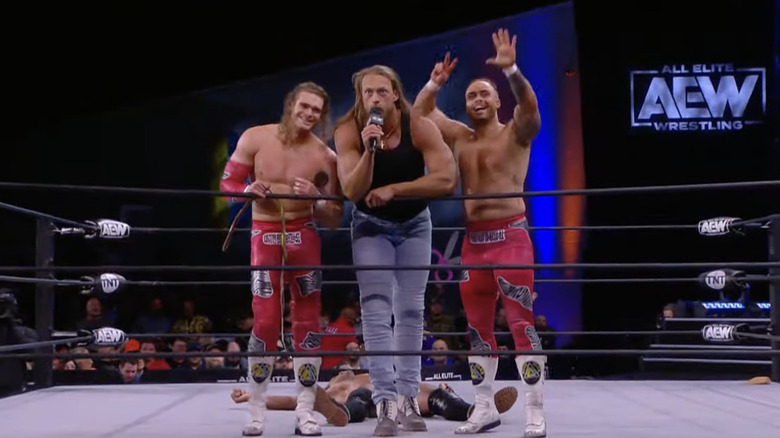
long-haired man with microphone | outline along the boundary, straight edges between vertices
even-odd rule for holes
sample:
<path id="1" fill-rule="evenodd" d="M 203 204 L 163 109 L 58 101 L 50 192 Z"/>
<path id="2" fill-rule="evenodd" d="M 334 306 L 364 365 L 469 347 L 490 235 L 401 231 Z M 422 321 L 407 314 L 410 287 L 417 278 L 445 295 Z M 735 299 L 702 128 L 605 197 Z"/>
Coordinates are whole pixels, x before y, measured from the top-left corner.
<path id="1" fill-rule="evenodd" d="M 338 171 L 343 193 L 356 204 L 352 214 L 352 242 L 354 265 L 430 265 L 432 223 L 427 201 L 418 199 L 453 194 L 457 181 L 454 158 L 433 122 L 426 118 L 412 115 L 398 74 L 388 66 L 374 65 L 353 74 L 355 104 L 337 123 L 334 139 L 338 157 Z M 424 270 L 357 270 L 356 275 L 359 286 L 363 329 L 366 351 L 422 350 L 424 295 L 429 273 Z M 377 409 L 376 437 L 397 435 L 397 419 L 405 430 L 427 431 L 415 399 L 419 390 L 421 360 L 419 356 L 368 356 L 368 365 L 371 382 L 374 388 L 372 397 Z M 413 200 L 398 199 L 404 197 L 417 197 Z"/>
<path id="2" fill-rule="evenodd" d="M 531 144 L 540 129 L 541 120 L 535 91 L 516 65 L 516 37 L 510 38 L 508 30 L 500 29 L 491 36 L 497 54 L 486 63 L 502 69 L 512 91 L 515 103 L 512 119 L 505 123 L 499 121 L 497 111 L 501 104 L 496 84 L 488 78 L 477 78 L 471 81 L 465 91 L 465 107 L 471 127 L 450 118 L 436 108 L 436 94 L 452 72 L 458 60 L 448 56 L 434 67 L 430 80 L 416 96 L 413 111 L 433 120 L 458 159 L 463 192 L 475 194 L 511 193 L 522 192 L 530 160 Z M 468 357 L 477 408 L 468 420 L 454 431 L 459 434 L 480 433 L 500 425 L 499 415 L 492 399 L 492 388 L 499 357 L 483 355 L 479 351 L 497 350 L 494 326 L 496 300 L 501 298 L 516 348 L 533 353 L 515 357 L 525 394 L 526 425 L 524 434 L 526 438 L 547 436 L 542 399 L 546 358 L 541 352 L 542 346 L 534 325 L 533 305 L 534 273 L 531 269 L 507 270 L 469 270 L 460 283 L 462 301 L 466 312 L 472 354 Z M 466 231 L 461 256 L 462 264 L 533 264 L 534 252 L 525 215 L 526 207 L 523 197 L 500 199 L 474 199 L 465 201 Z"/>
<path id="3" fill-rule="evenodd" d="M 225 192 L 250 192 L 258 198 L 244 202 L 252 204 L 251 262 L 252 266 L 267 265 L 321 265 L 321 242 L 313 221 L 334 229 L 343 216 L 342 201 L 295 199 L 272 199 L 267 194 L 327 195 L 341 196 L 336 169 L 336 154 L 313 131 L 328 119 L 330 97 L 322 87 L 312 82 L 303 82 L 289 92 L 285 100 L 283 115 L 279 123 L 252 127 L 243 132 L 225 168 L 220 187 Z M 257 270 L 252 272 L 252 306 L 254 321 L 248 347 L 249 352 L 276 351 L 282 328 L 284 284 L 289 284 L 292 301 L 290 305 L 294 345 L 292 349 L 300 351 L 320 351 L 321 270 L 281 271 Z M 317 436 L 322 433 L 313 413 L 321 357 L 295 357 L 293 361 L 297 390 L 296 435 Z M 266 414 L 266 395 L 274 365 L 275 356 L 252 356 L 248 358 L 251 401 L 247 404 L 251 422 L 242 430 L 245 437 L 262 435 Z"/>

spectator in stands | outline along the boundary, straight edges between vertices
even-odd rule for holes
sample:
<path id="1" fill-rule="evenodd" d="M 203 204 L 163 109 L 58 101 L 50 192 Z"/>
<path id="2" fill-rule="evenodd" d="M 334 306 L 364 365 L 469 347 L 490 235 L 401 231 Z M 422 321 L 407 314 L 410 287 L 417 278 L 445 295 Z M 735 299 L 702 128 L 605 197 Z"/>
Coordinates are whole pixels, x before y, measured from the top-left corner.
<path id="1" fill-rule="evenodd" d="M 188 343 L 188 338 L 175 338 L 170 346 L 171 352 L 176 353 L 183 353 L 187 351 Z M 172 357 L 168 359 L 168 363 L 172 369 L 186 367 L 185 357 L 181 356 L 176 357 Z"/>
<path id="2" fill-rule="evenodd" d="M 206 356 L 205 359 L 206 368 L 213 369 L 220 368 L 224 368 L 224 362 L 225 358 L 218 356 Z M 206 346 L 205 351 L 211 353 L 224 353 L 225 351 L 220 345 L 219 343 L 217 343 Z"/>
<path id="3" fill-rule="evenodd" d="M 95 370 L 94 363 L 92 358 L 79 358 L 77 359 L 72 359 L 75 365 L 75 369 L 83 371 L 91 370 Z M 71 353 L 76 354 L 88 354 L 89 352 L 87 348 L 83 347 L 76 347 L 71 349 Z"/>
<path id="4" fill-rule="evenodd" d="M 123 347 L 123 353 L 140 353 L 140 342 L 136 339 L 129 339 Z M 137 359 L 137 363 L 136 380 L 139 381 L 141 380 L 145 369 L 145 362 L 143 358 L 139 355 Z"/>
<path id="5" fill-rule="evenodd" d="M 108 356 L 103 358 L 96 358 L 92 360 L 97 371 L 111 371 L 116 372 L 120 364 L 120 360 L 112 356 Z M 110 347 L 106 346 L 102 347 L 93 348 L 93 352 L 101 354 L 110 355 L 119 353 L 118 347 Z"/>
<path id="6" fill-rule="evenodd" d="M 427 356 L 424 362 L 424 365 L 429 366 L 437 366 L 454 365 L 455 363 L 454 358 L 451 356 L 441 355 L 443 356 Z M 442 338 L 437 338 L 433 343 L 431 350 L 436 351 L 450 351 L 447 344 Z"/>
<path id="7" fill-rule="evenodd" d="M 555 330 L 548 326 L 547 320 L 545 315 L 540 314 L 535 317 L 535 328 L 537 333 L 548 332 L 554 332 Z M 544 350 L 556 349 L 556 341 L 555 336 L 540 336 L 541 343 Z"/>
<path id="8" fill-rule="evenodd" d="M 291 356 L 282 356 L 277 359 L 274 363 L 274 370 L 293 370 L 293 362 Z"/>
<path id="9" fill-rule="evenodd" d="M 75 369 L 75 363 L 68 359 L 54 358 L 52 360 L 52 370 L 60 370 Z M 60 345 L 52 347 L 54 353 L 66 354 L 70 351 L 68 347 L 63 345 Z"/>
<path id="10" fill-rule="evenodd" d="M 122 359 L 119 363 L 119 373 L 121 377 L 122 383 L 137 383 L 140 377 L 137 373 L 138 365 L 138 361 L 135 359 Z"/>
<path id="11" fill-rule="evenodd" d="M 248 362 L 246 357 L 232 356 L 226 356 L 224 359 L 224 367 L 234 369 L 232 368 L 237 368 L 243 370 L 248 370 Z M 238 342 L 234 341 L 227 342 L 227 347 L 226 349 L 228 353 L 237 353 L 242 351 L 242 349 Z"/>
<path id="12" fill-rule="evenodd" d="M 183 316 L 174 322 L 173 331 L 175 333 L 185 333 L 189 334 L 196 333 L 209 333 L 212 329 L 212 322 L 207 316 L 197 313 L 197 312 L 194 300 L 185 300 L 183 304 Z"/>
<path id="13" fill-rule="evenodd" d="M 145 363 L 144 364 L 144 368 L 151 371 L 160 370 L 169 370 L 172 368 L 165 359 L 157 357 L 158 358 L 145 357 L 141 356 Z M 141 340 L 139 351 L 141 354 L 148 353 L 155 353 L 158 351 L 157 342 L 150 339 Z"/>
<path id="14" fill-rule="evenodd" d="M 76 330 L 92 330 L 104 327 L 110 327 L 114 325 L 114 320 L 107 315 L 102 302 L 98 297 L 92 296 L 86 301 L 85 308 L 85 317 L 76 322 Z"/>
<path id="15" fill-rule="evenodd" d="M 658 316 L 656 324 L 656 328 L 660 330 L 664 329 L 664 323 L 667 318 L 671 318 L 675 317 L 675 309 L 676 305 L 673 303 L 668 303 L 663 307 L 661 315 Z"/>
<path id="16" fill-rule="evenodd" d="M 455 332 L 455 326 L 453 317 L 444 312 L 444 301 L 443 297 L 436 297 L 431 300 L 430 304 L 428 317 L 426 319 L 425 324 L 430 332 Z"/>
<path id="17" fill-rule="evenodd" d="M 347 355 L 344 361 L 341 362 L 338 366 L 338 370 L 357 370 L 362 369 L 360 361 L 361 356 L 355 355 Z M 351 341 L 345 346 L 345 351 L 350 352 L 357 352 L 361 351 L 361 346 L 355 341 Z"/>
<path id="18" fill-rule="evenodd" d="M 206 364 L 203 356 L 191 355 L 186 358 L 186 363 L 185 367 L 192 370 L 201 370 L 206 368 Z M 191 342 L 187 344 L 187 352 L 190 353 L 199 352 L 203 352 L 203 347 L 201 343 L 195 342 Z"/>
<path id="19" fill-rule="evenodd" d="M 166 316 L 162 301 L 159 297 L 154 297 L 149 301 L 147 310 L 139 315 L 132 327 L 131 332 L 138 333 L 167 333 L 171 331 L 172 323 L 170 319 Z"/>
<path id="20" fill-rule="evenodd" d="M 357 316 L 353 307 L 348 305 L 341 309 L 340 316 L 332 323 L 325 328 L 326 335 L 321 336 L 321 345 L 322 351 L 345 351 L 347 345 L 351 342 L 357 343 L 357 339 L 354 326 L 357 320 Z M 322 360 L 321 369 L 334 369 L 341 363 L 346 360 L 346 356 L 325 356 Z M 327 334 L 336 335 L 334 336 L 328 336 Z"/>

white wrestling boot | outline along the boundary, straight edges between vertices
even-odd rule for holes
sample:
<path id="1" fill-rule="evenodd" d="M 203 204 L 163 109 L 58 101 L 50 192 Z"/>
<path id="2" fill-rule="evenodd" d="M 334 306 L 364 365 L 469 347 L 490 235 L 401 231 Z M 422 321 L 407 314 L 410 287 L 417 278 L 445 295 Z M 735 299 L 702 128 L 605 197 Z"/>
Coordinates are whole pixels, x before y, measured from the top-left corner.
<path id="1" fill-rule="evenodd" d="M 459 426 L 454 431 L 455 434 L 470 434 L 481 433 L 494 428 L 501 424 L 498 411 L 495 405 L 493 389 L 493 384 L 497 369 L 498 361 L 498 357 L 476 356 L 469 356 L 469 366 L 475 394 L 475 402 L 471 414 L 466 422 Z"/>
<path id="2" fill-rule="evenodd" d="M 517 356 L 516 361 L 525 396 L 525 407 L 526 425 L 524 433 L 524 438 L 537 438 L 546 437 L 546 423 L 543 408 L 543 389 L 545 378 L 545 374 L 546 356 Z"/>
<path id="3" fill-rule="evenodd" d="M 297 420 L 295 431 L 295 435 L 304 436 L 321 436 L 322 434 L 320 427 L 314 415 L 314 406 L 318 384 L 318 377 L 322 358 L 293 357 L 293 367 L 295 374 L 296 388 L 298 389 L 297 402 L 295 413 Z"/>
<path id="4" fill-rule="evenodd" d="M 274 365 L 274 357 L 250 357 L 248 359 L 249 370 L 248 375 L 249 380 L 248 387 L 248 391 L 251 395 L 250 399 L 247 403 L 247 408 L 249 416 L 249 422 L 243 429 L 243 436 L 262 436 L 267 409 L 266 405 L 268 385 L 271 379 Z M 248 347 L 248 352 L 265 351 L 263 342 L 251 335 Z"/>

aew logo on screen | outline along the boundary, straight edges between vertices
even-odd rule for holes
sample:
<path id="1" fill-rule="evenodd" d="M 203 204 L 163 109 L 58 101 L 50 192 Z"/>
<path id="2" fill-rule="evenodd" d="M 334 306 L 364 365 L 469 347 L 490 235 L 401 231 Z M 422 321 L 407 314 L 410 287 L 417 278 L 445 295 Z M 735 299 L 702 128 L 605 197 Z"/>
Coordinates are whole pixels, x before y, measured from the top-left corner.
<path id="1" fill-rule="evenodd" d="M 659 70 L 635 70 L 630 72 L 631 104 L 631 127 L 637 129 L 651 129 L 658 132 L 681 131 L 739 131 L 750 125 L 763 123 L 766 106 L 766 77 L 764 68 L 739 68 L 730 63 L 722 64 L 699 64 L 665 65 Z"/>

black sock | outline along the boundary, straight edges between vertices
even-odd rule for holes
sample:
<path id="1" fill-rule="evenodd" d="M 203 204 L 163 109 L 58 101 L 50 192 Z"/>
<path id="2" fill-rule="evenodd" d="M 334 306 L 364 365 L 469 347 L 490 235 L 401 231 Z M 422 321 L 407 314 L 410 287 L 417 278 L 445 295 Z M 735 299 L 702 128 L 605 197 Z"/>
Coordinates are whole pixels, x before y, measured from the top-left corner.
<path id="1" fill-rule="evenodd" d="M 467 421 L 472 405 L 466 402 L 455 393 L 441 388 L 437 388 L 429 394 L 428 405 L 431 412 L 435 415 L 439 415 L 450 421 Z"/>
<path id="2" fill-rule="evenodd" d="M 371 415 L 373 412 L 375 417 L 375 408 L 371 397 L 372 395 L 371 391 L 367 388 L 358 388 L 349 394 L 345 404 L 349 414 L 350 419 L 350 423 L 362 422 L 367 416 L 372 418 Z"/>

